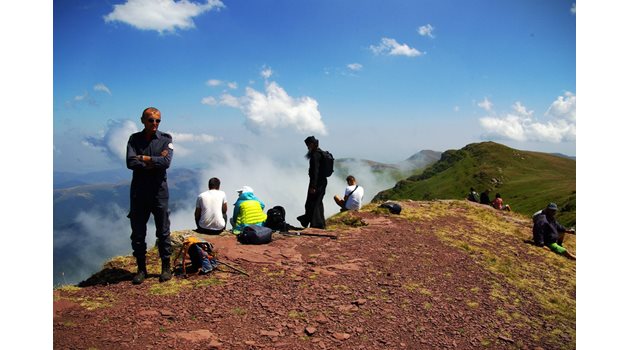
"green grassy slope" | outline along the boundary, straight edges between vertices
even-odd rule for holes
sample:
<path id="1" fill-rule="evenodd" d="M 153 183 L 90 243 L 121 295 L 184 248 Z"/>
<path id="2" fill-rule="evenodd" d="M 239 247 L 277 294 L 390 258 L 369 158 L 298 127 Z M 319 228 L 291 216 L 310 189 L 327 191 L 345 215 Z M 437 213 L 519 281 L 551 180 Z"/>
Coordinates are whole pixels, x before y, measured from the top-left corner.
<path id="1" fill-rule="evenodd" d="M 410 177 L 397 183 L 394 188 L 379 193 L 374 200 L 401 199 L 427 200 L 432 199 L 460 199 L 465 197 L 472 186 L 480 193 L 486 188 L 491 190 L 490 196 L 492 201 L 496 192 L 501 194 L 505 204 L 509 204 L 514 211 L 529 215 L 542 208 L 549 202 L 555 202 L 559 205 L 558 219 L 563 225 L 574 226 L 576 222 L 576 161 L 574 160 L 544 153 L 517 150 L 492 142 L 469 144 L 460 150 L 449 150 L 443 153 L 441 160 L 426 169 L 422 174 Z"/>

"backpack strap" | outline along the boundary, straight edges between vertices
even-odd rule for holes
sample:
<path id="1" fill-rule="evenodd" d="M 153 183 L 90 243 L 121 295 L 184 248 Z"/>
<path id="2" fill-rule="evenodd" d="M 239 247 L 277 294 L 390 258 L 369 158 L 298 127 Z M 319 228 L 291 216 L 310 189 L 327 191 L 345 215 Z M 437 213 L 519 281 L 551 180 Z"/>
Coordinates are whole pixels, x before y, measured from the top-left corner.
<path id="1" fill-rule="evenodd" d="M 355 189 L 351 191 L 348 195 L 348 197 L 349 199 L 351 195 L 356 191 L 359 186 L 358 183 L 356 186 L 355 184 Z"/>

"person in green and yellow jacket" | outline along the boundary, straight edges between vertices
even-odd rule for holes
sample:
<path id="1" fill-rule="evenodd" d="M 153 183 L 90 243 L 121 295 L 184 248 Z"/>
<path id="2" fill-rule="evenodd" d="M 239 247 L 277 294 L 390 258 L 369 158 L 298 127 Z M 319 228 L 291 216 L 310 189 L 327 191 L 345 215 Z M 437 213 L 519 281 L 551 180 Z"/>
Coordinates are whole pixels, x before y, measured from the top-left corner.
<path id="1" fill-rule="evenodd" d="M 262 226 L 266 220 L 267 216 L 264 211 L 265 205 L 262 201 L 255 196 L 251 187 L 247 186 L 244 186 L 236 192 L 240 195 L 234 205 L 234 209 L 232 217 L 230 221 L 232 225 L 234 234 L 239 234 L 246 225 L 255 225 Z"/>

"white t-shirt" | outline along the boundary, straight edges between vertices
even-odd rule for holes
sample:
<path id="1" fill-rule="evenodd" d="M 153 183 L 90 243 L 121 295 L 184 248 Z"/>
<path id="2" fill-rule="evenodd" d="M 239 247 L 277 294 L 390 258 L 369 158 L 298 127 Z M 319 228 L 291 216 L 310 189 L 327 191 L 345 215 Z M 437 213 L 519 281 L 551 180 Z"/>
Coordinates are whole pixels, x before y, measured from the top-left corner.
<path id="1" fill-rule="evenodd" d="M 358 210 L 361 208 L 363 195 L 364 195 L 364 190 L 361 186 L 355 185 L 350 185 L 352 186 L 347 186 L 345 190 L 344 197 L 348 195 L 357 187 L 357 188 L 348 198 L 345 203 L 346 209 L 351 210 Z"/>
<path id="2" fill-rule="evenodd" d="M 198 225 L 202 228 L 212 230 L 222 230 L 226 225 L 223 215 L 222 207 L 225 202 L 227 204 L 225 192 L 213 189 L 202 193 L 197 197 L 196 208 L 201 208 L 201 213 Z"/>

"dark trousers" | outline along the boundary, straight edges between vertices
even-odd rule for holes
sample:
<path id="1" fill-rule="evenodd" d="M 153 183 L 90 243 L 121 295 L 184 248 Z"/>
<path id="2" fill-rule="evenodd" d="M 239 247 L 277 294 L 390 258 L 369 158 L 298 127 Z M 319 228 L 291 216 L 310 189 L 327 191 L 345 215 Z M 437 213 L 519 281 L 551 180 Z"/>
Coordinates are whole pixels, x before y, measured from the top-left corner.
<path id="1" fill-rule="evenodd" d="M 316 228 L 325 229 L 325 220 L 324 213 L 323 198 L 325 194 L 327 183 L 327 179 L 319 180 L 319 184 L 316 189 L 315 193 L 312 194 L 307 192 L 307 197 L 306 201 L 305 206 L 304 222 L 310 223 L 310 227 Z"/>
<path id="2" fill-rule="evenodd" d="M 150 214 L 153 214 L 156 229 L 157 245 L 161 259 L 169 259 L 172 253 L 172 246 L 170 236 L 170 225 L 168 205 L 168 198 L 131 198 L 131 209 L 129 215 L 132 230 L 131 237 L 131 243 L 134 257 L 139 258 L 146 256 L 147 245 L 145 241 L 147 228 L 147 224 Z"/>
<path id="3" fill-rule="evenodd" d="M 218 230 L 204 229 L 206 228 L 196 227 L 198 228 L 194 230 L 198 233 L 212 235 L 217 235 L 223 232 L 225 230 L 223 229 Z"/>

